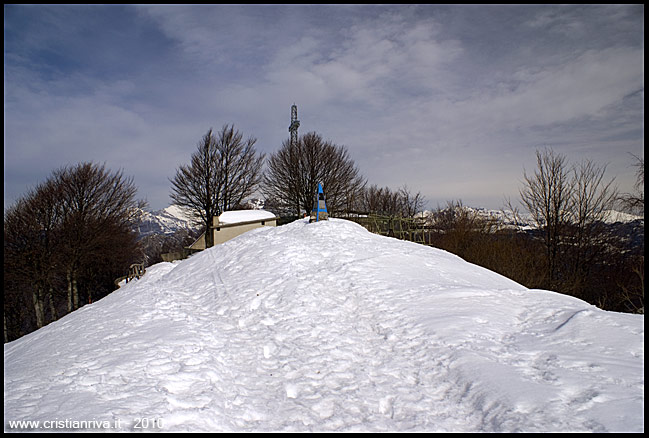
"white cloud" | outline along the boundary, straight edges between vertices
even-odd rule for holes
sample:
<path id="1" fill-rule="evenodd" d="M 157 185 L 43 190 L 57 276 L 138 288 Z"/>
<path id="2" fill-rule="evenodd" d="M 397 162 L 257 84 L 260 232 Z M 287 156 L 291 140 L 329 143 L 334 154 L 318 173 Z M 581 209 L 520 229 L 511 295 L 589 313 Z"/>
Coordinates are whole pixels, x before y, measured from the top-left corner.
<path id="1" fill-rule="evenodd" d="M 256 137 L 261 151 L 271 153 L 287 138 L 291 103 L 299 105 L 300 133 L 314 131 L 347 148 L 371 183 L 409 187 L 433 194 L 446 193 L 447 200 L 469 192 L 471 183 L 477 192 L 514 190 L 527 156 L 533 159 L 533 148 L 559 143 L 582 154 L 622 147 L 630 137 L 629 148 L 641 148 L 643 99 L 627 97 L 644 88 L 643 47 L 629 30 L 638 23 L 629 9 L 614 9 L 625 29 L 588 9 L 549 7 L 508 9 L 506 32 L 500 30 L 498 9 L 474 7 L 444 8 L 424 6 L 391 8 L 387 6 L 259 6 L 146 6 L 140 7 L 133 21 L 144 27 L 129 35 L 147 34 L 147 59 L 139 63 L 138 38 L 128 56 L 120 59 L 118 49 L 101 39 L 117 62 L 114 75 L 96 68 L 100 63 L 64 70 L 35 55 L 46 35 L 5 53 L 5 145 L 5 156 L 14 168 L 26 169 L 39 159 L 41 166 L 83 158 L 112 163 L 159 186 L 158 204 L 168 202 L 168 180 L 177 165 L 187 161 L 201 135 L 209 128 L 233 122 L 244 134 Z M 563 34 L 573 21 L 581 23 L 581 33 Z M 138 150 L 150 157 L 145 163 L 129 157 Z M 604 23 L 605 35 L 593 34 L 593 23 Z M 75 54 L 91 52 L 79 39 Z M 56 43 L 56 52 L 67 56 L 65 44 Z M 509 157 L 504 169 L 502 157 Z"/>
<path id="2" fill-rule="evenodd" d="M 516 92 L 501 96 L 488 103 L 496 109 L 506 113 L 528 125 L 541 125 L 564 122 L 581 117 L 593 116 L 606 107 L 620 100 L 626 95 L 643 87 L 643 75 L 639 66 L 643 55 L 642 50 L 632 49 L 607 49 L 598 51 L 591 50 L 584 53 L 573 60 L 562 65 L 549 68 L 532 75 Z"/>

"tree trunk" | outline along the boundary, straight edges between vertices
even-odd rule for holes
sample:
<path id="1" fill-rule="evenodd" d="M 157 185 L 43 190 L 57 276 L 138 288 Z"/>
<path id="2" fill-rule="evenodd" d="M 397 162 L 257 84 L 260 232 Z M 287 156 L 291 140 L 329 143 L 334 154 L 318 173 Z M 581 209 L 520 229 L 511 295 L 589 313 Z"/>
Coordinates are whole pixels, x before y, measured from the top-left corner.
<path id="1" fill-rule="evenodd" d="M 6 315 L 3 313 L 4 332 L 4 342 L 5 344 L 9 342 L 8 335 L 7 323 L 6 319 Z"/>
<path id="2" fill-rule="evenodd" d="M 53 289 L 51 286 L 49 289 L 48 297 L 50 306 L 50 310 L 52 318 L 52 322 L 58 319 L 58 313 L 55 306 L 54 302 L 53 293 Z"/>
<path id="3" fill-rule="evenodd" d="M 78 309 L 79 305 L 79 297 L 77 283 L 77 275 L 75 269 L 70 269 L 67 271 L 68 293 L 68 312 Z"/>
<path id="4" fill-rule="evenodd" d="M 77 279 L 76 272 L 74 272 L 72 278 L 72 294 L 74 310 L 78 309 L 79 307 L 79 296 L 77 284 Z"/>
<path id="5" fill-rule="evenodd" d="M 68 270 L 66 275 L 67 281 L 67 296 L 68 294 L 67 307 L 68 313 L 72 312 L 73 308 L 72 291 L 71 271 L 69 270 Z"/>
<path id="6" fill-rule="evenodd" d="M 214 229 L 213 225 L 214 221 L 213 217 L 209 218 L 206 229 L 205 234 L 205 248 L 211 248 L 214 244 Z"/>
<path id="7" fill-rule="evenodd" d="M 43 301 L 40 287 L 37 286 L 33 292 L 32 296 L 33 298 L 33 302 L 36 318 L 37 328 L 40 328 L 44 326 L 44 320 L 45 322 L 44 313 L 44 305 Z"/>

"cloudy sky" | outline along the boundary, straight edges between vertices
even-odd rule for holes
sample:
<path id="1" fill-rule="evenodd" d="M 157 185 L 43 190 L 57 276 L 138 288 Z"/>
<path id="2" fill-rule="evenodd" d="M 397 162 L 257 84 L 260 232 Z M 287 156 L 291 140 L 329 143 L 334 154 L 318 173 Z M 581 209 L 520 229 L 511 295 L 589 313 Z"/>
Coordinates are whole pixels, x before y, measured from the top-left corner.
<path id="1" fill-rule="evenodd" d="M 152 211 L 169 205 L 170 180 L 179 164 L 186 164 L 206 130 L 233 123 L 246 137 L 256 137 L 258 150 L 271 155 L 289 136 L 290 106 L 297 103 L 301 134 L 314 131 L 327 140 L 345 146 L 369 183 L 396 189 L 405 185 L 425 196 L 431 209 L 454 199 L 475 207 L 500 208 L 507 197 L 517 201 L 524 170 L 534 171 L 536 150 L 548 147 L 567 156 L 572 164 L 588 159 L 607 166 L 607 177 L 615 178 L 620 190 L 631 192 L 635 178 L 633 155 L 644 157 L 644 5 L 511 6 L 363 5 L 48 6 L 4 5 L 4 208 L 59 167 L 84 161 L 100 163 L 133 177 L 141 198 L 148 200 Z"/>

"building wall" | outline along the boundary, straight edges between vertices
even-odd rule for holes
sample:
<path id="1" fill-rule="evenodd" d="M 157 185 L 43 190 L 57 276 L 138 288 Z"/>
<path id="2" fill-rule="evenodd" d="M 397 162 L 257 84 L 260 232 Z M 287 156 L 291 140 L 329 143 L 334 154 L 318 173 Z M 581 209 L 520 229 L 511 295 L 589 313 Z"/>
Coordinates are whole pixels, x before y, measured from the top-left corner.
<path id="1" fill-rule="evenodd" d="M 268 220 L 266 221 L 255 222 L 227 225 L 221 225 L 216 227 L 214 231 L 214 243 L 217 244 L 223 243 L 237 236 L 253 229 L 262 227 L 263 226 L 276 226 L 276 220 Z"/>
<path id="2" fill-rule="evenodd" d="M 218 224 L 218 221 L 215 221 L 214 238 L 214 244 L 221 244 L 250 230 L 264 226 L 276 226 L 276 219 L 268 219 L 270 220 L 255 221 L 233 224 Z M 203 233 L 189 248 L 193 249 L 201 250 L 205 249 L 205 238 Z"/>

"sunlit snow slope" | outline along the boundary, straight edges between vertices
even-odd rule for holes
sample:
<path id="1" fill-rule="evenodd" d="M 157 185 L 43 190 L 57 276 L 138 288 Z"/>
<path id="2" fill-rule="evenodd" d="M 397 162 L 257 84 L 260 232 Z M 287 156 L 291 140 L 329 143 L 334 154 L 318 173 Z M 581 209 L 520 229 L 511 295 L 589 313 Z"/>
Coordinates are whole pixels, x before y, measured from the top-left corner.
<path id="1" fill-rule="evenodd" d="M 512 281 L 441 250 L 370 234 L 358 225 L 340 219 L 310 224 L 302 220 L 277 228 L 260 228 L 178 263 L 163 263 L 150 267 L 144 277 L 102 299 L 4 347 L 5 383 L 5 430 L 52 427 L 83 427 L 77 422 L 94 420 L 93 426 L 127 431 L 146 425 L 148 429 L 168 431 L 644 431 L 644 316 L 605 312 L 582 301 L 549 291 L 529 290 Z"/>

